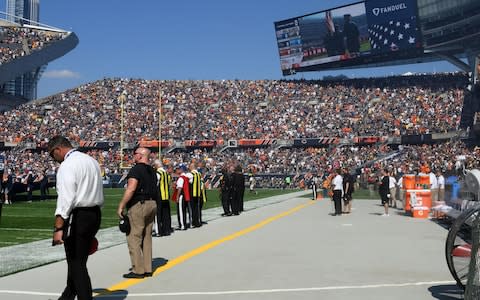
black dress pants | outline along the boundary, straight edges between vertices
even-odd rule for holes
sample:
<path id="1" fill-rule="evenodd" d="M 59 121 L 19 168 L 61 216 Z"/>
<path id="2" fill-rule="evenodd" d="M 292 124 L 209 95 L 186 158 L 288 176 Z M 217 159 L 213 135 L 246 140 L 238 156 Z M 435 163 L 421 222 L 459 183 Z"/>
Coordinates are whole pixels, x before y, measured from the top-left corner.
<path id="1" fill-rule="evenodd" d="M 161 200 L 160 203 L 160 207 L 161 215 L 156 220 L 160 220 L 159 231 L 160 235 L 168 235 L 170 234 L 172 230 L 171 219 L 171 213 L 170 204 L 169 200 Z"/>
<path id="2" fill-rule="evenodd" d="M 229 215 L 232 213 L 231 208 L 231 193 L 228 191 L 222 191 L 221 198 L 222 205 L 224 212 L 225 215 Z"/>
<path id="3" fill-rule="evenodd" d="M 186 218 L 187 210 L 187 201 L 185 201 L 184 197 L 182 194 L 179 198 L 179 200 L 177 203 L 177 216 L 179 227 L 179 229 L 183 230 L 187 228 L 187 216 Z"/>
<path id="4" fill-rule="evenodd" d="M 64 244 L 68 268 L 67 285 L 62 295 L 62 299 L 74 299 L 76 295 L 78 300 L 88 300 L 92 299 L 92 287 L 87 268 L 87 262 L 91 245 L 94 238 L 99 229 L 101 221 L 101 209 L 97 207 L 79 208 L 74 209 L 71 215 L 70 235 L 64 239 Z"/>
<path id="5" fill-rule="evenodd" d="M 240 191 L 234 191 L 232 197 L 231 207 L 233 215 L 238 215 L 241 211 L 241 196 Z"/>
<path id="6" fill-rule="evenodd" d="M 340 190 L 334 190 L 333 198 L 335 209 L 335 214 L 337 215 L 341 215 L 342 213 L 342 205 L 341 201 L 342 195 L 342 191 Z"/>
<path id="7" fill-rule="evenodd" d="M 192 222 L 192 226 L 196 227 L 200 227 L 202 224 L 201 225 L 200 214 L 200 197 L 192 197 L 191 202 Z"/>

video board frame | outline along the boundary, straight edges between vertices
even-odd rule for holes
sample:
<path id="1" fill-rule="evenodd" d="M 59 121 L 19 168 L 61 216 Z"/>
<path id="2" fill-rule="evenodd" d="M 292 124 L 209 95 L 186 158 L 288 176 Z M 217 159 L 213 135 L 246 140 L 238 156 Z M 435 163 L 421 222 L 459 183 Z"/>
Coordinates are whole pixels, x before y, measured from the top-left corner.
<path id="1" fill-rule="evenodd" d="M 299 72 L 346 68 L 351 67 L 360 67 L 370 64 L 413 58 L 423 55 L 423 42 L 418 20 L 418 9 L 416 0 L 371 0 L 367 1 L 361 1 L 276 22 L 274 24 L 279 56 L 283 75 L 289 75 Z"/>

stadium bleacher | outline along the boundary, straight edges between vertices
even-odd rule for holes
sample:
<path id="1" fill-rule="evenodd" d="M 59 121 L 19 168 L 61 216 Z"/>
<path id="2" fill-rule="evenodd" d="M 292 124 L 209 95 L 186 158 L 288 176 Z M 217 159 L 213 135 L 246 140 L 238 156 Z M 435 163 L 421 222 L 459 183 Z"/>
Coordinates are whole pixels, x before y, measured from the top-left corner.
<path id="1" fill-rule="evenodd" d="M 131 150 L 125 150 L 123 160 L 119 151 L 120 129 L 120 95 L 125 94 L 125 141 L 132 145 L 156 139 L 158 135 L 158 100 L 162 100 L 162 139 L 168 147 L 179 142 L 195 146 L 186 151 L 166 151 L 163 155 L 164 161 L 174 164 L 195 159 L 202 162 L 207 173 L 217 174 L 223 165 L 233 161 L 238 162 L 248 171 L 257 173 L 296 176 L 296 184 L 301 183 L 305 174 L 320 173 L 342 166 L 361 172 L 363 182 L 367 181 L 369 174 L 387 165 L 403 172 L 415 171 L 419 162 L 428 161 L 433 168 L 452 169 L 457 155 L 464 155 L 468 158 L 467 165 L 473 167 L 478 164 L 474 158 L 479 149 L 469 149 L 460 142 L 449 142 L 438 145 L 411 145 L 398 150 L 402 136 L 409 134 L 417 135 L 457 131 L 460 121 L 464 90 L 469 77 L 462 73 L 445 74 L 402 76 L 334 81 L 161 81 L 134 79 L 103 79 L 19 107 L 0 116 L 0 141 L 18 148 L 6 147 L 7 167 L 21 174 L 30 168 L 37 173 L 47 170 L 54 173 L 55 165 L 43 150 L 46 140 L 55 134 L 64 134 L 77 143 L 80 147 L 99 160 L 107 176 L 122 174 L 121 161 L 127 166 L 131 163 Z M 228 140 L 246 141 L 245 146 L 222 150 Z M 394 159 L 376 162 L 381 158 L 394 153 Z M 397 145 L 389 146 L 386 140 L 397 138 Z M 325 136 L 318 144 L 310 145 L 310 141 Z M 280 148 L 275 140 L 290 141 Z M 366 143 L 362 137 L 369 136 Z"/>

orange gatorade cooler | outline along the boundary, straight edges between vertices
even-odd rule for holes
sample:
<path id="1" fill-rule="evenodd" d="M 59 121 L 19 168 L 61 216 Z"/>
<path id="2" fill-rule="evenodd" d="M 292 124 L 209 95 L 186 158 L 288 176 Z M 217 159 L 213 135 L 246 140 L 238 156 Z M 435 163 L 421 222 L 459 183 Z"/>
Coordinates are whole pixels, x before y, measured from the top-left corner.
<path id="1" fill-rule="evenodd" d="M 414 189 L 407 189 L 405 195 L 405 201 L 404 208 L 405 212 L 407 212 L 411 211 L 412 205 L 412 195 L 413 197 L 413 202 L 415 205 L 416 201 L 416 194 L 413 194 L 417 191 Z"/>
<path id="2" fill-rule="evenodd" d="M 413 207 L 412 212 L 414 218 L 420 218 L 425 219 L 429 217 L 429 211 L 430 211 L 428 207 L 423 207 L 419 206 L 417 207 Z"/>
<path id="3" fill-rule="evenodd" d="M 405 210 L 406 212 L 410 211 L 414 207 L 424 207 L 431 208 L 432 206 L 431 195 L 431 191 L 429 190 L 407 190 L 406 193 Z"/>
<path id="4" fill-rule="evenodd" d="M 419 175 L 417 178 L 417 188 L 422 189 L 426 189 L 430 188 L 430 176 L 428 175 Z"/>
<path id="5" fill-rule="evenodd" d="M 431 190 L 421 189 L 423 190 L 416 190 L 415 192 L 416 202 L 415 206 L 431 208 L 432 207 Z"/>
<path id="6" fill-rule="evenodd" d="M 404 175 L 403 178 L 403 189 L 407 190 L 411 189 L 415 189 L 416 188 L 415 181 L 415 175 L 411 175 L 411 174 L 409 175 Z"/>

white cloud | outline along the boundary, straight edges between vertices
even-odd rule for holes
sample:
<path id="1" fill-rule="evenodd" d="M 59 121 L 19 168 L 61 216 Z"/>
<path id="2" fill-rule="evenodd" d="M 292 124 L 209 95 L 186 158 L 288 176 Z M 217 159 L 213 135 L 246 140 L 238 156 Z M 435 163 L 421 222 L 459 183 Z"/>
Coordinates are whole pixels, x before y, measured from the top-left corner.
<path id="1" fill-rule="evenodd" d="M 76 78 L 80 78 L 80 74 L 70 70 L 65 70 L 51 70 L 47 71 L 42 75 L 47 78 L 67 79 Z"/>

